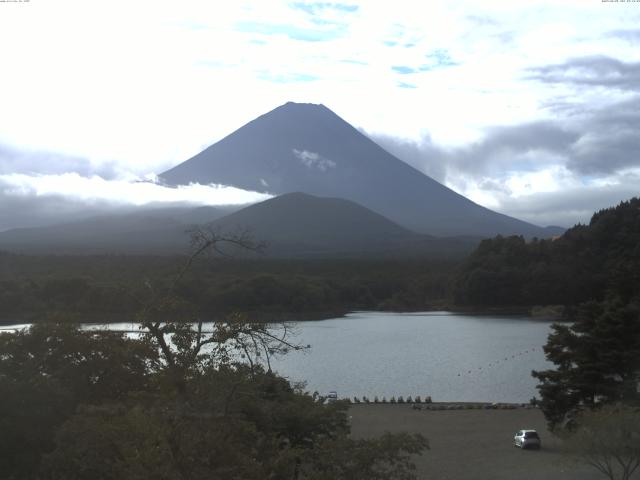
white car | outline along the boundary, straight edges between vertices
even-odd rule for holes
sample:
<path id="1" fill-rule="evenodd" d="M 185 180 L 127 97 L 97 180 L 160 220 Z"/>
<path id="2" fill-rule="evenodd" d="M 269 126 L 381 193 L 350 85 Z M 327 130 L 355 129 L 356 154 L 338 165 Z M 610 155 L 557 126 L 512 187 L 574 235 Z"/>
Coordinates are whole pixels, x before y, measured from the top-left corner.
<path id="1" fill-rule="evenodd" d="M 527 448 L 531 448 L 540 449 L 541 445 L 541 441 L 539 436 L 536 430 L 520 430 L 515 434 L 514 439 L 514 446 L 519 447 L 523 449 Z"/>

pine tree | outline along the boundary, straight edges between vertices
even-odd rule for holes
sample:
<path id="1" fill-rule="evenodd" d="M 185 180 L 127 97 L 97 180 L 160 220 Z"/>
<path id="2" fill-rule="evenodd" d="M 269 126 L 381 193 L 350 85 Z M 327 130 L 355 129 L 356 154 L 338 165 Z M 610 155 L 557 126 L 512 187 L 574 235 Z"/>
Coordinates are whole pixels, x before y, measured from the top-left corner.
<path id="1" fill-rule="evenodd" d="M 556 370 L 536 371 L 531 373 L 541 382 L 538 387 L 542 398 L 540 405 L 551 428 L 572 425 L 578 413 L 585 409 L 593 409 L 603 404 L 614 403 L 633 405 L 640 402 L 638 387 L 640 379 L 640 305 L 636 302 L 624 302 L 618 298 L 611 298 L 603 302 L 589 302 L 579 307 L 573 325 L 555 324 L 544 349 L 548 360 L 556 365 Z"/>

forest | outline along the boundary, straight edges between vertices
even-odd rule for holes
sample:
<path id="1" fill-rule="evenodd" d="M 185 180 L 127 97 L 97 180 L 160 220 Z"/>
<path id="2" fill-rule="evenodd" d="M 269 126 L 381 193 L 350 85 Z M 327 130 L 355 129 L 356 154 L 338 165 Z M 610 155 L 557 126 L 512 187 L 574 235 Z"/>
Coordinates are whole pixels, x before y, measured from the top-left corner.
<path id="1" fill-rule="evenodd" d="M 564 305 L 573 307 L 590 300 L 600 301 L 609 295 L 617 295 L 626 300 L 638 295 L 640 287 L 640 198 L 634 198 L 617 206 L 596 212 L 587 225 L 578 224 L 557 238 L 526 240 L 521 236 L 504 237 L 500 236 L 482 241 L 478 247 L 461 265 L 456 276 L 453 292 L 454 303 L 460 305 Z"/>
<path id="2" fill-rule="evenodd" d="M 459 267 L 452 290 L 455 304 L 463 305 L 505 306 L 559 305 L 563 307 L 562 322 L 553 324 L 544 349 L 547 360 L 553 364 L 553 368 L 531 372 L 536 380 L 540 397 L 531 400 L 542 409 L 550 431 L 567 440 L 568 449 L 609 478 L 616 478 L 616 471 L 622 472 L 620 478 L 629 478 L 640 465 L 640 445 L 637 419 L 640 406 L 640 198 L 636 197 L 612 207 L 596 212 L 587 225 L 576 225 L 558 238 L 527 241 L 521 237 L 498 237 L 482 241 L 476 250 Z"/>
<path id="3" fill-rule="evenodd" d="M 563 305 L 567 312 L 588 300 L 602 301 L 613 290 L 626 299 L 636 295 L 640 279 L 640 229 L 638 225 L 638 201 L 636 197 L 618 206 L 595 213 L 588 225 L 576 225 L 558 238 L 525 240 L 522 236 L 498 237 L 483 240 L 472 254 L 463 260 L 403 259 L 314 260 L 286 259 L 209 258 L 194 265 L 180 281 L 177 292 L 196 307 L 203 318 L 213 320 L 228 313 L 240 311 L 265 320 L 325 318 L 358 309 L 407 311 L 441 309 L 482 311 L 510 308 L 525 312 L 536 306 Z M 126 256 L 110 255 L 90 256 L 22 255 L 0 252 L 0 322 L 38 321 L 63 317 L 89 322 L 130 320 L 150 292 L 147 285 L 164 286 L 188 256 L 187 249 L 184 256 Z"/>
<path id="4" fill-rule="evenodd" d="M 203 318 L 213 319 L 231 312 L 241 311 L 266 320 L 321 318 L 359 309 L 396 310 L 414 310 L 443 307 L 450 297 L 450 289 L 457 263 L 453 261 L 419 260 L 258 260 L 223 258 L 209 258 L 198 263 L 181 279 L 178 292 L 196 306 Z M 0 253 L 0 322 L 36 321 L 66 317 L 88 322 L 125 321 L 133 317 L 143 299 L 150 294 L 147 285 L 166 285 L 172 275 L 184 262 L 187 256 L 30 256 Z"/>

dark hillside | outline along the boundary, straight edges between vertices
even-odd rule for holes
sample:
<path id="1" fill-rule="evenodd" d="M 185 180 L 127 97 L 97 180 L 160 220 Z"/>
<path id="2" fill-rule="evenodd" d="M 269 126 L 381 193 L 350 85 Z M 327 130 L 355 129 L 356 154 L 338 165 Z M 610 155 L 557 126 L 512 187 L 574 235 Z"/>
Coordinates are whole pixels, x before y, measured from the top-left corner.
<path id="1" fill-rule="evenodd" d="M 422 257 L 452 257 L 461 258 L 473 249 L 479 240 L 474 238 L 456 238 L 444 239 L 418 234 L 398 225 L 379 214 L 350 201 L 336 198 L 322 198 L 300 193 L 291 193 L 253 205 L 213 222 L 214 228 L 229 232 L 246 229 L 257 239 L 265 241 L 267 246 L 263 252 L 265 256 L 294 258 L 307 257 L 350 258 L 383 256 L 391 258 Z"/>
<path id="2" fill-rule="evenodd" d="M 521 237 L 498 237 L 482 241 L 476 250 L 463 265 L 458 276 L 455 297 L 458 304 L 485 305 L 528 305 L 561 304 L 574 305 L 590 300 L 601 300 L 611 292 L 626 300 L 640 293 L 640 198 L 633 198 L 614 207 L 601 210 L 593 215 L 588 225 L 577 225 L 555 240 L 534 240 L 528 243 Z"/>
<path id="3" fill-rule="evenodd" d="M 280 320 L 289 319 L 326 318 L 354 310 L 373 309 L 411 310 L 441 309 L 451 296 L 450 287 L 457 262 L 425 259 L 388 260 L 376 259 L 255 259 L 214 258 L 196 263 L 179 286 L 180 295 L 194 306 L 204 318 L 213 319 L 231 312 L 241 311 L 249 313 L 252 319 Z M 131 321 L 141 300 L 150 294 L 149 286 L 162 287 L 184 266 L 186 256 L 124 256 L 106 255 L 94 256 L 14 255 L 0 252 L 0 323 L 19 323 L 23 321 L 41 321 L 48 318 L 76 318 L 82 321 Z"/>
<path id="4" fill-rule="evenodd" d="M 13 252 L 32 254 L 78 254 L 177 255 L 187 252 L 190 244 L 189 230 L 195 227 L 211 227 L 226 234 L 247 230 L 255 240 L 268 244 L 262 253 L 268 257 L 291 258 L 308 258 L 419 257 L 462 258 L 476 246 L 480 239 L 476 237 L 441 238 L 418 234 L 398 225 L 379 214 L 348 200 L 333 198 L 322 198 L 300 193 L 284 195 L 235 211 L 229 207 L 208 207 L 164 209 L 95 217 L 72 223 L 25 229 L 17 229 L 0 233 L 0 248 Z M 246 256 L 252 254 L 245 251 L 236 253 Z"/>

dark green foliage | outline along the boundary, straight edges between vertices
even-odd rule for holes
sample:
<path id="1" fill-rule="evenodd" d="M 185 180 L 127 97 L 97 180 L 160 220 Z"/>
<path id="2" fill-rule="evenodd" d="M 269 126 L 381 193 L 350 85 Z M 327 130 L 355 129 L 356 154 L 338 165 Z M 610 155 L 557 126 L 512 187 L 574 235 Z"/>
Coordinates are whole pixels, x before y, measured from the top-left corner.
<path id="1" fill-rule="evenodd" d="M 532 373 L 540 381 L 539 390 L 542 398 L 539 404 L 551 428 L 570 426 L 580 411 L 595 408 L 603 404 L 618 403 L 633 405 L 640 403 L 638 388 L 640 380 L 640 302 L 626 303 L 619 299 L 611 299 L 604 302 L 590 302 L 581 306 L 577 311 L 572 325 L 556 324 L 544 348 L 547 358 L 556 365 L 556 369 Z"/>
<path id="2" fill-rule="evenodd" d="M 602 297 L 603 278 L 598 265 L 601 261 L 590 252 L 576 256 L 573 233 L 583 227 L 575 227 L 558 240 L 534 240 L 528 243 L 521 237 L 498 237 L 483 241 L 479 247 L 463 265 L 457 278 L 454 296 L 456 303 L 463 305 L 495 306 L 514 305 L 523 306 L 561 304 L 576 304 L 591 298 Z"/>
<path id="3" fill-rule="evenodd" d="M 556 369 L 532 373 L 540 382 L 538 387 L 541 395 L 540 405 L 551 428 L 573 427 L 580 412 L 599 408 L 603 405 L 612 404 L 637 405 L 640 400 L 638 388 L 640 376 L 640 199 L 635 198 L 614 208 L 603 210 L 593 215 L 589 226 L 579 226 L 572 229 L 551 246 L 550 252 L 556 263 L 575 272 L 566 282 L 578 295 L 571 296 L 563 302 L 569 304 L 565 314 L 573 323 L 569 325 L 554 325 L 545 347 L 547 358 L 556 365 Z"/>
<path id="4" fill-rule="evenodd" d="M 313 447 L 325 433 L 335 431 L 330 409 L 306 400 L 305 396 L 294 393 L 281 378 L 272 384 L 264 372 L 249 376 L 247 371 L 239 371 L 224 379 L 218 378 L 203 391 L 191 391 L 180 409 L 163 397 L 156 397 L 152 405 L 108 405 L 82 409 L 61 428 L 56 439 L 56 448 L 44 461 L 45 478 L 57 479 L 128 478 L 258 479 L 269 478 L 293 478 L 296 462 L 304 453 L 304 449 Z M 341 412 L 339 427 L 345 428 L 344 412 Z M 239 384 L 230 401 L 225 398 Z M 313 416 L 317 417 L 318 423 L 306 422 Z M 296 404 L 301 400 L 305 403 L 301 407 Z M 337 436 L 345 436 L 338 429 Z M 286 411 L 287 417 L 280 417 Z"/>
<path id="5" fill-rule="evenodd" d="M 522 237 L 498 237 L 483 241 L 476 250 L 462 265 L 458 274 L 454 293 L 455 303 L 463 305 L 493 306 L 516 305 L 524 306 L 557 304 L 576 305 L 591 300 L 603 300 L 609 290 L 624 299 L 632 298 L 640 292 L 640 198 L 634 198 L 613 208 L 606 209 L 594 214 L 588 226 L 577 225 L 557 239 L 526 242 Z"/>
<path id="6" fill-rule="evenodd" d="M 53 448 L 55 432 L 74 412 L 78 405 L 124 400 L 133 392 L 152 389 L 149 374 L 157 368 L 157 351 L 144 342 L 127 338 L 122 334 L 111 332 L 81 332 L 70 324 L 37 324 L 28 331 L 0 334 L 0 444 L 0 470 L 6 478 L 30 478 L 37 471 L 41 455 Z"/>
<path id="7" fill-rule="evenodd" d="M 571 426 L 580 412 L 611 403 L 635 404 L 639 401 L 638 384 L 640 380 L 640 198 L 634 198 L 615 207 L 595 213 L 588 226 L 577 225 L 557 239 L 526 242 L 522 237 L 499 237 L 484 241 L 462 266 L 456 280 L 455 299 L 457 303 L 484 306 L 503 306 L 564 305 L 566 318 L 574 324 L 555 324 L 545 347 L 547 358 L 556 365 L 556 369 L 532 373 L 540 381 L 541 407 L 551 428 Z"/>
<path id="8" fill-rule="evenodd" d="M 418 310 L 445 304 L 449 300 L 451 280 L 456 262 L 441 261 L 295 260 L 252 260 L 234 261 L 212 259 L 194 266 L 177 285 L 176 292 L 183 300 L 193 305 L 203 317 L 211 319 L 223 317 L 227 313 L 237 311 L 249 312 L 255 317 L 269 319 L 285 313 L 294 315 L 295 320 L 310 316 L 325 316 L 358 309 Z M 14 323 L 23 319 L 31 321 L 74 317 L 77 321 L 117 321 L 130 320 L 151 294 L 145 285 L 150 283 L 160 288 L 166 286 L 171 274 L 185 261 L 184 257 L 56 256 L 25 256 L 0 254 L 0 321 Z"/>
<path id="9" fill-rule="evenodd" d="M 27 331 L 20 331 L 12 334 L 0 335 L 0 378 L 18 381 L 26 378 L 35 380 L 39 378 L 54 379 L 66 390 L 72 394 L 76 402 L 83 403 L 123 398 L 133 389 L 146 388 L 148 373 L 158 367 L 158 354 L 152 346 L 142 341 L 128 338 L 123 333 L 102 331 L 79 331 L 75 325 L 67 324 L 36 324 Z"/>
<path id="10" fill-rule="evenodd" d="M 127 408 L 123 406 L 105 406 L 101 407 L 83 407 L 56 432 L 56 449 L 46 456 L 42 470 L 42 478 L 55 479 L 87 479 L 91 478 L 110 479 L 142 479 L 147 478 L 168 479 L 179 478 L 172 464 L 171 448 L 167 441 L 168 426 L 160 422 L 151 414 L 141 407 Z"/>
<path id="11" fill-rule="evenodd" d="M 31 478 L 37 470 L 42 454 L 54 448 L 54 434 L 63 422 L 72 415 L 75 403 L 71 393 L 56 380 L 42 377 L 26 378 L 18 380 L 0 374 L 0 458 L 0 478 L 14 479 Z"/>
<path id="12" fill-rule="evenodd" d="M 406 433 L 397 435 L 386 434 L 375 440 L 355 440 L 347 438 L 342 438 L 338 441 L 325 441 L 320 443 L 317 448 L 308 451 L 302 466 L 302 478 L 310 480 L 409 480 L 415 478 L 414 472 L 415 468 L 411 461 L 411 455 L 419 454 L 429 446 L 426 440 L 419 435 Z"/>
<path id="13" fill-rule="evenodd" d="M 50 479 L 210 479 L 413 478 L 410 454 L 419 454 L 427 443 L 419 436 L 390 436 L 377 440 L 350 440 L 346 404 L 341 402 L 325 405 L 290 385 L 288 381 L 263 368 L 258 355 L 260 349 L 275 353 L 288 346 L 280 341 L 271 342 L 266 325 L 251 323 L 236 315 L 206 334 L 186 323 L 159 325 L 161 338 L 173 340 L 167 347 L 160 344 L 154 332 L 132 339 L 118 333 L 81 331 L 71 324 L 38 323 L 27 331 L 0 334 L 0 478 L 23 479 L 39 478 Z M 244 363 L 232 352 L 246 352 Z M 330 466 L 333 477 L 324 474 Z"/>

